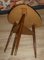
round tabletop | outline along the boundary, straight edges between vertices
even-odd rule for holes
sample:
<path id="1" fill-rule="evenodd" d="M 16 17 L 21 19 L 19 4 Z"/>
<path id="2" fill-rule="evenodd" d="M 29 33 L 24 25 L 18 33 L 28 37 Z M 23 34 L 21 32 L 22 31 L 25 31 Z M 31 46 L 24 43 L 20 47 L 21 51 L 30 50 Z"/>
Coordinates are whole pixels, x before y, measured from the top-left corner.
<path id="1" fill-rule="evenodd" d="M 25 15 L 24 25 L 29 28 L 30 27 L 34 24 L 34 25 L 38 27 L 39 26 L 41 26 L 42 22 L 40 15 L 31 7 L 29 5 L 21 4 L 16 6 L 10 11 L 10 13 L 8 15 L 8 21 L 13 24 L 16 22 L 18 24 L 22 16 L 22 14 L 26 14 Z"/>

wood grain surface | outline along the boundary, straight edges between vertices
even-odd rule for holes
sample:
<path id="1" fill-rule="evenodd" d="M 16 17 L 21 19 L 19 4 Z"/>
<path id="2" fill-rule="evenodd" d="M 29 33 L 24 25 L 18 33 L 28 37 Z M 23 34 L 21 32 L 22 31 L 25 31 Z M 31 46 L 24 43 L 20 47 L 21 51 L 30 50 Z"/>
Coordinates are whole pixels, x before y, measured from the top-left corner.
<path id="1" fill-rule="evenodd" d="M 37 58 L 35 59 L 34 54 L 33 45 L 32 36 L 28 35 L 23 35 L 22 34 L 20 43 L 19 47 L 18 52 L 16 56 L 12 55 L 13 56 L 10 55 L 13 42 L 14 36 L 16 35 L 12 34 L 14 35 L 12 36 L 8 47 L 6 53 L 4 53 L 4 49 L 9 35 L 12 25 L 8 22 L 7 17 L 7 15 L 6 15 L 1 16 L 0 14 L 0 60 L 40 60 L 44 60 L 44 14 L 40 14 L 42 18 L 42 26 L 38 28 L 36 28 L 36 35 L 37 49 Z M 43 13 L 44 13 L 44 12 L 43 11 Z"/>

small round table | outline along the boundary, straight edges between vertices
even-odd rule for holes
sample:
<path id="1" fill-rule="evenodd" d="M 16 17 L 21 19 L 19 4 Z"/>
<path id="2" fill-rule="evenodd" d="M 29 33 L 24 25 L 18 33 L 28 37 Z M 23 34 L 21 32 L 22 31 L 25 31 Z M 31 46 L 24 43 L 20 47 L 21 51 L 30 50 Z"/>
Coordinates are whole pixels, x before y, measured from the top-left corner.
<path id="1" fill-rule="evenodd" d="M 42 25 L 42 21 L 40 16 L 37 11 L 30 6 L 26 4 L 21 4 L 14 6 L 11 10 L 11 12 L 10 10 L 8 16 L 8 20 L 12 25 L 13 23 L 13 26 L 8 39 L 6 46 L 4 50 L 4 52 L 5 52 L 9 43 L 10 39 L 12 35 L 12 33 L 16 33 L 15 37 L 12 48 L 11 55 L 13 55 L 14 49 L 15 47 L 15 55 L 16 55 L 18 48 L 20 40 L 21 34 L 30 35 L 34 36 L 33 37 L 33 43 L 35 58 L 36 56 L 36 44 L 35 31 L 35 27 L 38 27 Z M 32 27 L 32 30 L 28 29 L 31 27 Z"/>

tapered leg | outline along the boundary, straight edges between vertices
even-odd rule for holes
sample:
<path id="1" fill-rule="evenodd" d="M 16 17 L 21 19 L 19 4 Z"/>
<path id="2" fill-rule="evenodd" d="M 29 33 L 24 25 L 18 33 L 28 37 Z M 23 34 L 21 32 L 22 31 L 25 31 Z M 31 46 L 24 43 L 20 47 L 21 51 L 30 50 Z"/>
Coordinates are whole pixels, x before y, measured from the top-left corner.
<path id="1" fill-rule="evenodd" d="M 35 59 L 36 57 L 36 41 L 35 30 L 35 26 L 33 24 L 32 28 L 33 34 L 33 45 L 34 49 Z"/>
<path id="2" fill-rule="evenodd" d="M 11 54 L 12 56 L 14 51 L 16 41 L 15 38 L 13 44 Z"/>
<path id="3" fill-rule="evenodd" d="M 6 52 L 6 50 L 10 41 L 10 39 L 12 35 L 13 31 L 12 33 L 12 29 L 9 36 L 9 37 L 7 41 L 7 43 L 5 47 L 4 52 Z"/>
<path id="4" fill-rule="evenodd" d="M 5 47 L 4 52 L 6 52 L 6 50 L 10 41 L 11 35 L 12 37 L 13 30 L 16 25 L 16 22 L 13 26 L 8 39 L 7 42 L 7 43 Z"/>
<path id="5" fill-rule="evenodd" d="M 15 50 L 15 54 L 16 56 L 17 52 L 20 40 L 21 35 L 21 31 L 20 30 L 17 34 L 16 32 L 15 41 L 16 39 Z"/>
<path id="6" fill-rule="evenodd" d="M 16 56 L 17 52 L 20 40 L 22 31 L 23 26 L 24 22 L 25 14 L 23 14 L 19 23 L 19 27 L 17 33 L 16 31 L 15 41 L 16 39 L 15 50 L 15 54 Z"/>
<path id="7" fill-rule="evenodd" d="M 17 35 L 15 35 L 15 36 L 12 48 L 11 53 L 12 56 L 14 51 L 15 45 L 17 41 L 16 39 Z M 17 32 L 19 27 L 17 27 L 16 25 L 17 30 L 16 31 Z M 19 24 L 17 25 L 19 26 Z M 15 32 L 15 30 L 13 31 Z"/>

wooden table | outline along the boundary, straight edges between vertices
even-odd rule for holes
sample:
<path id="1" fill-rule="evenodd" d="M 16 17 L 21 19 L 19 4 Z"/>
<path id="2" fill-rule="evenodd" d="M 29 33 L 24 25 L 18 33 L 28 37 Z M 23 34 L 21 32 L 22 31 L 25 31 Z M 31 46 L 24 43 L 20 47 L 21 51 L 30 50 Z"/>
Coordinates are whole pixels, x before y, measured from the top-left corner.
<path id="1" fill-rule="evenodd" d="M 11 55 L 13 55 L 14 49 L 15 47 L 15 54 L 16 56 L 17 52 L 18 49 L 21 36 L 21 34 L 30 35 L 34 36 L 33 37 L 33 45 L 35 57 L 36 59 L 36 40 L 35 31 L 35 27 L 38 27 L 42 25 L 42 21 L 40 15 L 32 8 L 28 5 L 24 4 L 20 4 L 14 7 L 13 8 L 8 15 L 8 21 L 13 24 L 13 26 L 8 39 L 7 43 L 5 47 L 4 52 L 6 52 L 6 50 L 10 41 L 10 39 L 13 33 L 16 33 L 13 44 L 12 48 Z M 28 28 L 32 27 L 32 30 Z"/>

